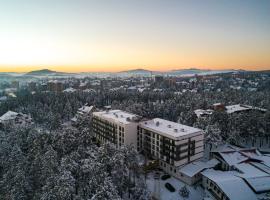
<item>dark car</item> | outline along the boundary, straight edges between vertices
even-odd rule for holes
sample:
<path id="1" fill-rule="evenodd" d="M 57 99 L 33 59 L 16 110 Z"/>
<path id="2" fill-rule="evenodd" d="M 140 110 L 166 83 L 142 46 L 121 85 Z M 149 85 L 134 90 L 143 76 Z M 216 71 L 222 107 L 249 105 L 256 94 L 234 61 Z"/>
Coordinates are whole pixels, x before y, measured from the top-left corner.
<path id="1" fill-rule="evenodd" d="M 166 174 L 161 177 L 162 180 L 166 180 L 170 178 L 171 176 L 168 174 Z"/>
<path id="2" fill-rule="evenodd" d="M 175 188 L 169 183 L 166 183 L 165 186 L 170 192 L 175 192 Z"/>

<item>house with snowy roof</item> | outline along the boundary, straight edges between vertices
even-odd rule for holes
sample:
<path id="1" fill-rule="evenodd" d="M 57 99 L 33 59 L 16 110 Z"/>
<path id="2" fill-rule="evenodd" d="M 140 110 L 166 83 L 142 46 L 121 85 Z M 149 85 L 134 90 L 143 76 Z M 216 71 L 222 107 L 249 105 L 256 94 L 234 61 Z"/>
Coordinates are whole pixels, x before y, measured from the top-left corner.
<path id="1" fill-rule="evenodd" d="M 217 176 L 222 176 L 224 177 L 229 176 L 236 180 L 236 182 L 243 182 L 250 188 L 253 193 L 257 195 L 266 193 L 270 191 L 270 156 L 261 154 L 257 149 L 252 148 L 250 149 L 237 147 L 232 145 L 225 144 L 225 145 L 219 147 L 211 152 L 211 157 L 217 159 L 221 163 L 219 166 L 220 171 L 216 170 L 207 172 L 203 171 L 202 174 L 204 178 L 203 181 L 204 186 L 213 193 L 224 194 L 227 198 L 232 199 L 228 193 L 229 191 L 227 187 L 223 188 L 222 187 L 214 188 L 212 187 L 219 185 L 223 185 L 223 183 L 219 183 L 220 179 L 213 178 L 212 174 L 220 174 Z M 208 182 L 205 181 L 208 180 Z"/>
<path id="2" fill-rule="evenodd" d="M 215 168 L 220 162 L 216 159 L 214 158 L 206 162 L 202 161 L 195 161 L 184 166 L 179 169 L 179 179 L 189 185 L 192 185 L 201 180 L 202 177 L 201 172 L 203 172 L 205 170 Z"/>
<path id="3" fill-rule="evenodd" d="M 92 114 L 92 113 L 95 109 L 95 107 L 93 106 L 88 106 L 87 104 L 78 109 L 77 113 L 76 113 L 75 117 L 72 118 L 71 121 L 73 125 L 76 125 L 78 121 L 79 120 L 86 117 L 89 117 L 89 121 L 90 120 L 92 119 L 90 118 Z"/>
<path id="4" fill-rule="evenodd" d="M 215 158 L 221 162 L 221 169 L 226 171 L 231 170 L 235 167 L 235 165 L 245 162 L 253 162 L 251 161 L 257 162 L 261 162 L 262 156 L 260 152 L 257 149 L 253 148 L 247 149 L 238 147 L 231 145 L 226 144 L 222 146 L 215 149 L 210 152 L 210 157 Z"/>
<path id="5" fill-rule="evenodd" d="M 242 178 L 238 177 L 238 173 L 234 171 L 221 171 L 210 169 L 208 169 L 204 171 L 203 170 L 202 175 L 203 179 L 202 184 L 205 189 L 209 192 L 212 198 L 212 199 L 221 200 L 257 200 L 257 196 L 256 195 L 248 185 Z"/>
<path id="6" fill-rule="evenodd" d="M 10 125 L 17 125 L 22 126 L 33 123 L 32 118 L 28 115 L 21 113 L 14 112 L 12 111 L 8 111 L 0 117 L 0 124 L 1 126 Z"/>

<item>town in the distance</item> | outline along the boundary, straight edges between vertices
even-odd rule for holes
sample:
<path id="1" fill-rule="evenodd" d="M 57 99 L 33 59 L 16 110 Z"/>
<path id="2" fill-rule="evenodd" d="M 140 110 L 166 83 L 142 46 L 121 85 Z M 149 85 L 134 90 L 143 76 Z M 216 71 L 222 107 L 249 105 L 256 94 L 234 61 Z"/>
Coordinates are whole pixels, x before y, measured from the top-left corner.
<path id="1" fill-rule="evenodd" d="M 270 71 L 218 70 L 190 69 L 161 72 L 139 69 L 115 73 L 67 73 L 48 70 L 41 70 L 24 73 L 0 73 L 0 199 L 57 199 L 64 200 L 91 199 L 178 200 L 270 200 Z"/>

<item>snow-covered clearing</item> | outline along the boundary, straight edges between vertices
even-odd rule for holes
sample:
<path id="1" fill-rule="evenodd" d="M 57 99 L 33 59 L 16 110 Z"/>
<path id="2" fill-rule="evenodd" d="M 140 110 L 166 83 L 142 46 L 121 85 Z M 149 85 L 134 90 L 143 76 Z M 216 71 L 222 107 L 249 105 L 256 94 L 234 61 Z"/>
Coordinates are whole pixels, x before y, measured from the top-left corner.
<path id="1" fill-rule="evenodd" d="M 173 177 L 172 177 L 166 180 L 158 180 L 156 181 L 160 181 L 160 193 L 159 200 L 184 200 L 184 198 L 180 196 L 179 192 L 180 188 L 184 186 L 186 184 Z M 185 198 L 185 200 L 199 200 L 203 199 L 204 195 L 204 189 L 200 186 L 190 186 L 186 185 L 190 193 L 188 198 Z M 146 183 L 148 188 L 152 193 L 152 195 L 154 195 L 155 189 L 154 190 L 155 186 L 154 174 L 152 173 L 151 173 L 147 175 Z M 165 187 L 165 183 L 169 182 L 176 190 L 175 192 L 171 192 Z M 163 174 L 162 172 L 161 177 Z"/>

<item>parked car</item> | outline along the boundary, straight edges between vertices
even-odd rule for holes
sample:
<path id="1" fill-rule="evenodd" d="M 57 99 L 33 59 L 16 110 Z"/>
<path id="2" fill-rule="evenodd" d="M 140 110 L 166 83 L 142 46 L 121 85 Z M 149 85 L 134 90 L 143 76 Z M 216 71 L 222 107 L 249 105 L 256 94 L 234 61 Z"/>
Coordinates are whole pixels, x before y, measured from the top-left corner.
<path id="1" fill-rule="evenodd" d="M 168 174 L 166 174 L 161 177 L 162 180 L 166 180 L 170 178 L 171 176 Z"/>
<path id="2" fill-rule="evenodd" d="M 166 183 L 165 186 L 170 192 L 175 192 L 175 188 L 169 183 Z"/>

